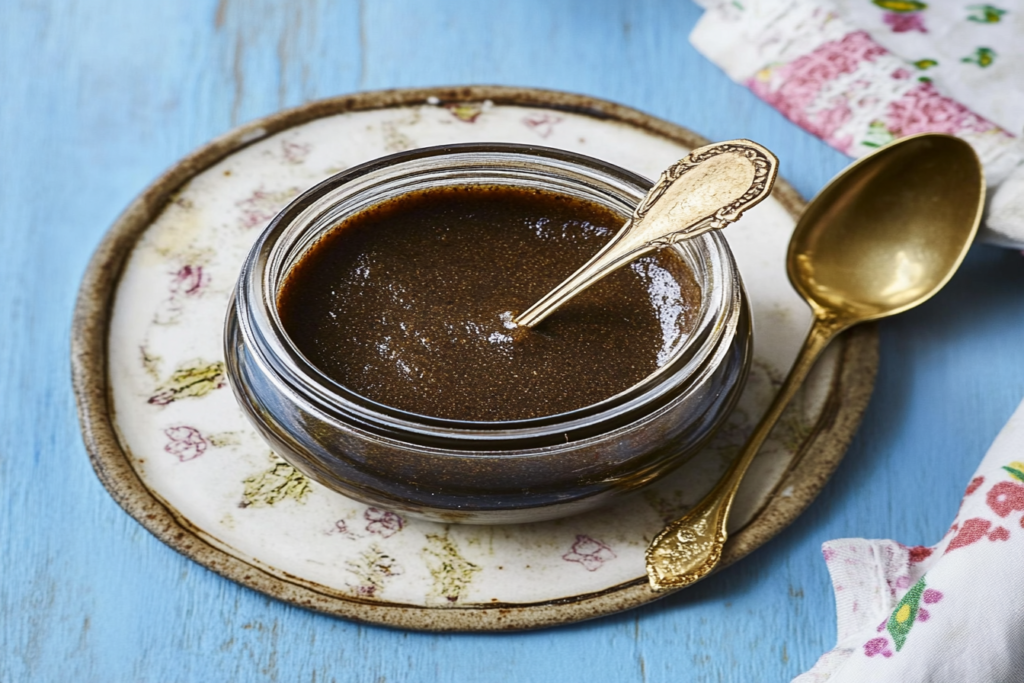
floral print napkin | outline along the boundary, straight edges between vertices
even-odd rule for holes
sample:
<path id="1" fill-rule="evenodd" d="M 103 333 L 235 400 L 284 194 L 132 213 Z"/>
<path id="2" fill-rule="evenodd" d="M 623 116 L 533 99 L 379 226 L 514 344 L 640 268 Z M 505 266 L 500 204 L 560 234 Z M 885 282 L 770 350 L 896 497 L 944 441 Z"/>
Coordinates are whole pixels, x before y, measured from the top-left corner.
<path id="1" fill-rule="evenodd" d="M 966 488 L 956 519 L 937 545 L 908 547 L 891 540 L 842 539 L 825 543 L 822 550 L 833 582 L 837 606 L 838 640 L 836 647 L 821 657 L 810 671 L 796 678 L 792 683 L 853 683 L 895 681 L 902 683 L 951 681 L 1006 682 L 1024 680 L 1024 591 L 1019 590 L 1024 562 L 1024 402 L 995 441 Z"/>
<path id="2" fill-rule="evenodd" d="M 1001 0 L 996 5 L 970 1 L 870 0 L 701 0 L 708 9 L 689 38 L 695 47 L 737 80 L 798 125 L 849 156 L 860 157 L 897 138 L 923 132 L 941 132 L 960 136 L 974 145 L 984 165 L 991 194 L 983 234 L 989 241 L 1017 247 L 1024 247 L 1024 142 L 1019 136 L 1024 130 L 1024 0 Z"/>

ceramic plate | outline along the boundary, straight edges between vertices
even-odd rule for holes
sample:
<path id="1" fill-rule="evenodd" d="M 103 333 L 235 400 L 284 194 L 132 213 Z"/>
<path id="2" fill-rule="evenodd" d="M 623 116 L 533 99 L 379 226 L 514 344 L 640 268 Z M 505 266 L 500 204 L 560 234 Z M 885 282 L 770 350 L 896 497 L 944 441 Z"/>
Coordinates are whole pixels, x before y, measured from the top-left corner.
<path id="1" fill-rule="evenodd" d="M 810 313 L 785 278 L 785 250 L 802 202 L 785 181 L 778 181 L 772 196 L 727 231 L 753 305 L 756 355 L 750 381 L 728 424 L 704 451 L 655 487 L 597 513 L 545 523 L 493 527 L 446 525 L 413 519 L 347 499 L 312 482 L 274 455 L 248 424 L 225 382 L 221 334 L 225 311 L 241 262 L 263 227 L 291 198 L 325 177 L 375 157 L 411 148 L 457 142 L 517 142 L 563 148 L 601 158 L 651 178 L 705 140 L 679 127 L 611 103 L 563 93 L 510 88 L 474 87 L 377 92 L 317 102 L 240 127 L 182 160 L 142 194 L 116 222 L 96 252 L 84 280 L 77 305 L 73 350 L 74 381 L 85 440 L 100 479 L 120 505 L 163 542 L 225 577 L 282 600 L 348 618 L 415 629 L 476 630 L 530 628 L 585 619 L 633 607 L 659 597 L 648 589 L 642 556 L 653 534 L 699 499 L 726 467 L 784 376 L 810 323 Z M 840 460 L 867 404 L 877 363 L 875 330 L 868 326 L 846 334 L 829 350 L 755 462 L 735 505 L 723 566 L 740 559 L 789 524 L 812 500 Z"/>

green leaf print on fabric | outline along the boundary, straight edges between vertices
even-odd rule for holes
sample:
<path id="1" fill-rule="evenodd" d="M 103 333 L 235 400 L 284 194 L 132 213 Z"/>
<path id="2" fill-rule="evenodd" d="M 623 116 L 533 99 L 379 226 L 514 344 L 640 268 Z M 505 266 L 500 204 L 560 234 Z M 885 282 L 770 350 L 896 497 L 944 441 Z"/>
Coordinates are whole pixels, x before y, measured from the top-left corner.
<path id="1" fill-rule="evenodd" d="M 997 55 L 993 49 L 986 47 L 978 47 L 973 55 L 962 58 L 960 62 L 969 63 L 973 63 L 982 68 L 987 68 L 993 63 Z"/>
<path id="2" fill-rule="evenodd" d="M 1024 463 L 1018 461 L 1014 461 L 1007 466 L 1002 467 L 1014 478 L 1024 483 Z"/>
<path id="3" fill-rule="evenodd" d="M 967 7 L 970 13 L 967 18 L 970 21 L 989 24 L 994 23 L 1000 23 L 1002 16 L 1008 11 L 987 4 L 981 5 L 972 5 Z"/>
<path id="4" fill-rule="evenodd" d="M 912 63 L 915 67 L 921 70 L 926 70 L 933 67 L 938 66 L 939 62 L 937 60 L 925 58 L 916 61 Z"/>
<path id="5" fill-rule="evenodd" d="M 887 129 L 884 123 L 880 121 L 875 121 L 870 124 L 867 132 L 861 144 L 873 148 L 881 147 L 893 141 L 895 137 L 893 133 Z"/>
<path id="6" fill-rule="evenodd" d="M 915 0 L 872 0 L 875 5 L 883 9 L 893 12 L 905 13 L 921 11 L 929 7 L 926 3 Z"/>
<path id="7" fill-rule="evenodd" d="M 924 580 L 922 579 L 915 584 L 899 602 L 887 622 L 887 629 L 894 640 L 897 651 L 901 650 L 912 627 L 917 617 L 921 598 L 925 588 Z"/>
<path id="8" fill-rule="evenodd" d="M 909 633 L 916 623 L 927 621 L 930 617 L 929 611 L 923 605 L 937 603 L 944 597 L 942 592 L 926 587 L 924 576 L 918 582 L 914 584 L 897 604 L 893 612 L 883 626 L 893 638 L 897 653 L 901 650 L 906 642 Z"/>

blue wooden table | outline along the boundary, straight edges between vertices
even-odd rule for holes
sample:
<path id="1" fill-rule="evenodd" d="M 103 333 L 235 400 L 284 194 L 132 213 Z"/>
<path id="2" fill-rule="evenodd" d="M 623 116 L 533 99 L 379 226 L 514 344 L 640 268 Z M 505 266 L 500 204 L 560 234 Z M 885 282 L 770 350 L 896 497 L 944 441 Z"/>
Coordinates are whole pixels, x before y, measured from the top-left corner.
<path id="1" fill-rule="evenodd" d="M 848 161 L 794 126 L 698 56 L 686 39 L 701 10 L 687 0 L 520 0 L 498 3 L 461 0 L 220 0 L 98 0 L 86 2 L 0 0 L 0 681 L 399 681 L 478 682 L 789 681 L 834 643 L 833 601 L 819 547 L 824 540 L 847 536 L 890 537 L 915 545 L 938 541 L 956 511 L 960 493 L 988 445 L 1024 394 L 1024 257 L 1011 251 L 976 246 L 951 285 L 927 305 L 881 325 L 881 365 L 874 398 L 846 459 L 812 507 L 781 536 L 742 562 L 683 593 L 629 613 L 549 631 L 495 635 L 433 635 L 357 625 L 281 604 L 223 579 L 163 546 L 116 506 L 93 474 L 78 432 L 68 368 L 71 313 L 79 279 L 104 230 L 137 192 L 179 157 L 234 125 L 308 100 L 366 89 L 470 83 L 514 84 L 574 91 L 618 101 L 691 128 L 713 140 L 749 136 L 779 153 L 784 176 L 809 197 Z"/>

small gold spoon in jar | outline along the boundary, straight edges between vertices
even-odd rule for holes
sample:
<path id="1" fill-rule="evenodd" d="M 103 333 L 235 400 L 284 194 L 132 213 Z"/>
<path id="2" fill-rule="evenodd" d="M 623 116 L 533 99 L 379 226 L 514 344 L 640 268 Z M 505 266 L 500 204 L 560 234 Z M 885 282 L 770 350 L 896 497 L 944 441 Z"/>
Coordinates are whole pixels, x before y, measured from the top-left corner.
<path id="1" fill-rule="evenodd" d="M 663 172 L 659 179 L 636 208 L 632 216 L 609 243 L 585 265 L 511 322 L 523 327 L 534 327 L 561 305 L 617 269 L 657 249 L 724 227 L 740 218 L 744 211 L 759 203 L 769 195 L 777 174 L 778 160 L 769 150 L 748 140 L 731 140 L 698 148 Z"/>
<path id="2" fill-rule="evenodd" d="M 983 208 L 985 185 L 979 159 L 968 143 L 948 135 L 924 134 L 899 140 L 852 164 L 812 200 L 799 220 L 789 245 L 786 270 L 793 286 L 812 308 L 813 322 L 808 337 L 777 396 L 740 453 L 715 487 L 682 518 L 670 523 L 652 540 L 646 555 L 648 578 L 653 591 L 661 591 L 688 586 L 709 574 L 721 558 L 730 508 L 744 475 L 763 442 L 823 350 L 836 335 L 853 325 L 903 312 L 927 300 L 946 284 L 962 261 L 976 233 Z"/>

